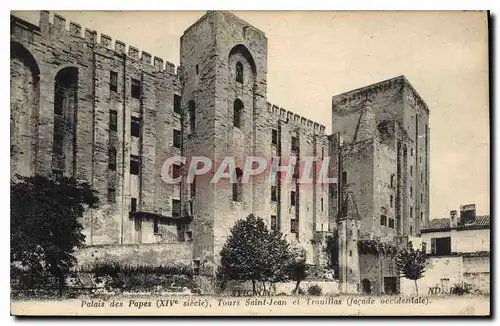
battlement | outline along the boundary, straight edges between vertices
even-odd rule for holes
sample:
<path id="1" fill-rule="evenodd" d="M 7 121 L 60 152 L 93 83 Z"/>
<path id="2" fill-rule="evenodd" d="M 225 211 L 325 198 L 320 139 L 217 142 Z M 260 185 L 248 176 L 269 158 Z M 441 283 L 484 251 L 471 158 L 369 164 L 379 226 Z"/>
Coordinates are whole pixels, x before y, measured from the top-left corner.
<path id="1" fill-rule="evenodd" d="M 75 22 L 67 20 L 62 16 L 46 11 L 40 11 L 40 28 L 42 32 L 52 30 L 69 36 L 83 39 L 87 44 L 98 45 L 113 51 L 121 55 L 124 54 L 132 60 L 136 60 L 153 67 L 160 71 L 165 71 L 169 74 L 176 75 L 179 68 L 169 61 L 164 61 L 161 57 L 153 56 L 148 52 L 140 50 L 134 46 L 125 43 L 106 34 L 97 32 L 97 31 L 83 27 L 79 24 Z"/>
<path id="2" fill-rule="evenodd" d="M 278 106 L 274 104 L 267 102 L 267 107 L 269 112 L 273 115 L 279 119 L 288 123 L 292 123 L 300 125 L 305 128 L 312 129 L 315 133 L 323 135 L 325 130 L 325 126 L 306 118 Z"/>

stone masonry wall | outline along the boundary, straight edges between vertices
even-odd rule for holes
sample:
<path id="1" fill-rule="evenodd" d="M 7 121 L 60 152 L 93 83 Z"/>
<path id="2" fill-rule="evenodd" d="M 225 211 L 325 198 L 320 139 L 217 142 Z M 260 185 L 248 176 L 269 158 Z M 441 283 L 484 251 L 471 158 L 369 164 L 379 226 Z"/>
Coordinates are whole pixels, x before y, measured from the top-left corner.
<path id="1" fill-rule="evenodd" d="M 192 244 L 187 242 L 186 243 L 164 244 L 151 244 L 105 245 L 89 246 L 79 250 L 75 253 L 78 263 L 78 267 L 106 263 L 118 263 L 122 265 L 137 266 L 157 266 L 161 265 L 166 266 L 191 266 L 192 254 Z"/>

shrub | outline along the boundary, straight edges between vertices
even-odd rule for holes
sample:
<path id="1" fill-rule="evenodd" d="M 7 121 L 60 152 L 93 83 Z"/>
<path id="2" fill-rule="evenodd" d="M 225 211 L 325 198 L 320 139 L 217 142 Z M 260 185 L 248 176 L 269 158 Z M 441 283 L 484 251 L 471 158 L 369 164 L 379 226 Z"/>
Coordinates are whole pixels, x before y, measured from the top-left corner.
<path id="1" fill-rule="evenodd" d="M 313 284 L 315 285 L 311 285 L 307 290 L 308 295 L 319 296 L 322 294 L 322 289 L 319 285 Z"/>
<path id="2" fill-rule="evenodd" d="M 471 285 L 467 283 L 462 283 L 464 284 L 457 283 L 450 289 L 450 293 L 453 294 L 458 295 L 462 295 L 471 293 L 471 289 L 472 287 Z"/>

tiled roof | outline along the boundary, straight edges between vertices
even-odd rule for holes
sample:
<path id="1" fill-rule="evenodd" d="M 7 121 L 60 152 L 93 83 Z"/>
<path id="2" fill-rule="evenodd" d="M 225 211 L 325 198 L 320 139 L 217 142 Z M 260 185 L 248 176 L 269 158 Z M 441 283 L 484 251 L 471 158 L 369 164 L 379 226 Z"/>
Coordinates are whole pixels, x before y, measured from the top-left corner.
<path id="1" fill-rule="evenodd" d="M 440 229 L 449 228 L 450 224 L 449 219 L 447 218 L 438 218 L 440 219 L 435 219 L 429 220 L 429 224 L 424 228 L 426 229 Z"/>
<path id="2" fill-rule="evenodd" d="M 464 224 L 460 224 L 456 227 L 459 229 L 465 229 L 486 228 L 490 228 L 490 215 L 482 215 L 480 216 L 476 216 L 475 220 L 471 223 Z M 450 230 L 450 223 L 449 218 L 440 218 L 438 219 L 434 219 L 430 220 L 428 225 L 422 229 L 422 231 L 439 230 Z"/>
<path id="3" fill-rule="evenodd" d="M 475 227 L 489 227 L 490 225 L 490 216 L 488 215 L 483 215 L 481 216 L 476 216 L 475 220 L 471 223 L 458 225 L 462 228 Z"/>

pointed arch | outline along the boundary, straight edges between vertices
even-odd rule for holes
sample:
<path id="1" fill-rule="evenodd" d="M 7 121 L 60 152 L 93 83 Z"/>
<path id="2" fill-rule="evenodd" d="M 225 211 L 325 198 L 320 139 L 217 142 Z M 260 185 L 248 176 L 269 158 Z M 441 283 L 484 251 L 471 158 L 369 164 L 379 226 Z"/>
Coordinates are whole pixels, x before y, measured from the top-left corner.
<path id="1" fill-rule="evenodd" d="M 251 72 L 255 75 L 257 72 L 255 62 L 250 52 L 246 46 L 242 44 L 238 44 L 231 49 L 229 54 L 229 58 L 238 53 L 244 57 L 250 66 L 251 70 Z"/>
<path id="2" fill-rule="evenodd" d="M 38 129 L 40 90 L 40 70 L 36 60 L 29 50 L 21 44 L 11 40 L 10 66 L 11 65 L 10 77 L 11 97 L 11 123 L 10 127 L 11 147 L 11 175 L 18 174 L 28 176 L 36 173 L 38 145 Z"/>

